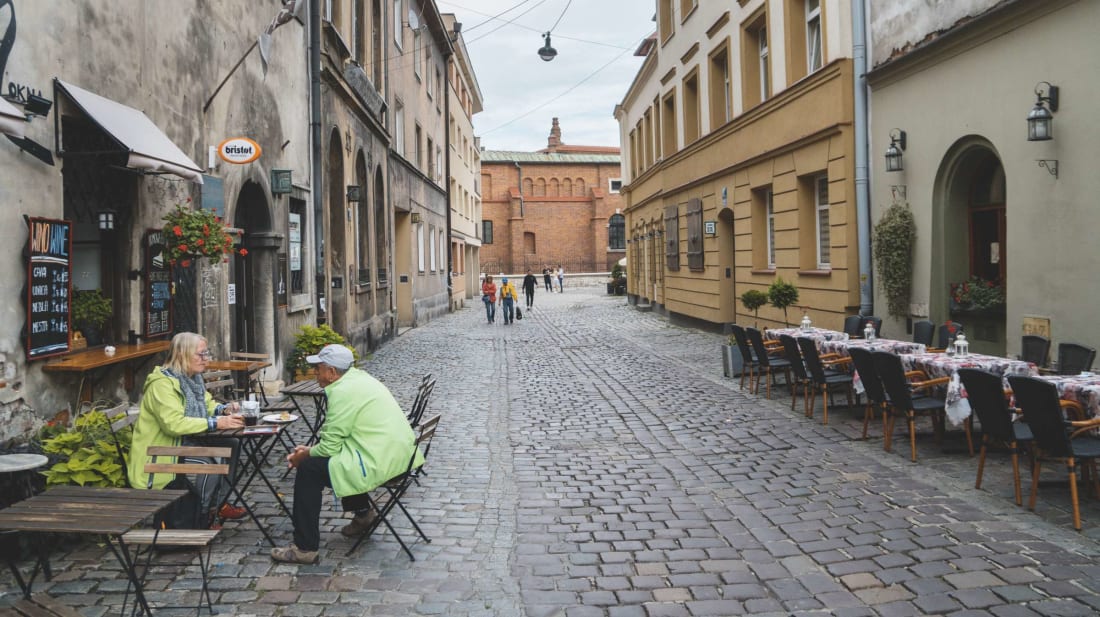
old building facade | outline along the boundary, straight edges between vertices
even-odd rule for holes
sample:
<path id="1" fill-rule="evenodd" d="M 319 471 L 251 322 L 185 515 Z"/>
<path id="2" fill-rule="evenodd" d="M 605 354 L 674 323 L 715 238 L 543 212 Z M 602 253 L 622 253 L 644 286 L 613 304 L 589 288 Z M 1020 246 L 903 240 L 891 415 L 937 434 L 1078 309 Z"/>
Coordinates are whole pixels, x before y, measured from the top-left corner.
<path id="1" fill-rule="evenodd" d="M 625 254 L 625 220 L 620 193 L 620 159 L 618 147 L 564 145 L 558 119 L 554 117 L 546 148 L 537 152 L 481 151 L 481 182 L 483 209 L 481 263 L 483 273 L 524 274 L 528 268 L 538 274 L 543 268 L 563 266 L 567 274 L 587 272 L 608 272 Z"/>
<path id="2" fill-rule="evenodd" d="M 632 298 L 672 314 L 711 324 L 753 320 L 737 299 L 747 289 L 763 290 L 780 276 L 799 287 L 800 301 L 815 323 L 839 329 L 844 316 L 860 309 L 859 266 L 856 225 L 852 45 L 850 3 L 839 0 L 746 0 L 735 3 L 706 3 L 693 0 L 658 0 L 657 33 L 639 49 L 645 61 L 615 113 L 620 124 L 628 256 L 628 292 Z M 783 322 L 783 312 L 767 307 L 760 310 L 761 326 Z"/>

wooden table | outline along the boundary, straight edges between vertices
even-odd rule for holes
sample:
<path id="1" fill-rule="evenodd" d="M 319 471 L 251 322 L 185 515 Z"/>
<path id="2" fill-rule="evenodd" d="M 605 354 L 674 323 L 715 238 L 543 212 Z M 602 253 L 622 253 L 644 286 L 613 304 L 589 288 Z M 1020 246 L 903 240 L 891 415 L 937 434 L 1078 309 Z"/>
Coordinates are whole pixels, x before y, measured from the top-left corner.
<path id="1" fill-rule="evenodd" d="M 268 361 L 250 360 L 214 360 L 207 363 L 207 370 L 219 371 L 227 370 L 232 372 L 239 391 L 244 392 L 247 400 L 247 395 L 253 393 L 251 375 L 255 372 L 272 366 L 272 363 Z"/>
<path id="2" fill-rule="evenodd" d="M 144 614 L 151 614 L 143 589 L 141 578 L 136 573 L 133 557 L 121 536 L 182 497 L 187 492 L 180 490 L 150 490 L 69 486 L 62 486 L 29 498 L 0 511 L 0 529 L 37 534 L 60 533 L 102 536 L 127 575 Z M 20 586 L 25 598 L 30 598 L 35 577 L 42 568 L 48 573 L 48 553 L 42 551 L 29 578 L 25 580 L 18 570 L 16 563 L 17 555 L 9 554 L 6 559 Z"/>
<path id="3" fill-rule="evenodd" d="M 111 355 L 106 354 L 103 348 L 94 348 L 67 354 L 49 361 L 41 367 L 48 372 L 72 372 L 81 374 L 79 402 L 90 402 L 93 398 L 95 386 L 108 370 L 118 365 L 122 365 L 124 369 L 124 387 L 129 392 L 133 390 L 135 368 L 139 368 L 151 359 L 155 354 L 166 351 L 171 343 L 167 340 L 158 340 L 138 343 L 134 345 L 124 344 L 117 345 L 115 353 Z"/>

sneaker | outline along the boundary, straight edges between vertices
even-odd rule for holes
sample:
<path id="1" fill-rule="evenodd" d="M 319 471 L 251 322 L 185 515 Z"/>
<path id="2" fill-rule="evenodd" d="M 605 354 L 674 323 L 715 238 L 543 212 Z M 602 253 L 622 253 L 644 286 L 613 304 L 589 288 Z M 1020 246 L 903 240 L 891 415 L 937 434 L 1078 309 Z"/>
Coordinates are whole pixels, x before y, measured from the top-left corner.
<path id="1" fill-rule="evenodd" d="M 344 537 L 354 538 L 359 536 L 366 531 L 376 518 L 375 512 L 370 509 L 366 514 L 354 517 L 351 522 L 341 528 L 340 532 Z"/>
<path id="2" fill-rule="evenodd" d="M 245 508 L 237 506 L 233 506 L 228 503 L 224 503 L 218 511 L 218 517 L 222 519 L 233 520 L 243 519 L 248 513 Z"/>
<path id="3" fill-rule="evenodd" d="M 299 549 L 296 545 L 292 544 L 286 547 L 272 549 L 270 554 L 272 559 L 278 562 L 305 564 L 314 564 L 318 562 L 319 556 L 318 551 L 306 551 Z"/>

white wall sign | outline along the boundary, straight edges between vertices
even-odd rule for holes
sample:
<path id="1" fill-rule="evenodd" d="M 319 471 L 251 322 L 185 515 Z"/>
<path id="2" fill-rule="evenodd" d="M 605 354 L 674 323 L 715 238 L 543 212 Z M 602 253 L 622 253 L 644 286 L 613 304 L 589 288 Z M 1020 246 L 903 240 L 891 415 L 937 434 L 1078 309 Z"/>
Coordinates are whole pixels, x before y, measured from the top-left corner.
<path id="1" fill-rule="evenodd" d="M 227 304 L 232 305 L 236 305 L 236 293 L 235 284 L 231 283 L 227 285 Z"/>
<path id="2" fill-rule="evenodd" d="M 262 151 L 258 143 L 249 138 L 243 137 L 228 138 L 218 145 L 218 155 L 222 160 L 232 164 L 245 164 L 250 163 L 256 160 L 260 157 Z"/>

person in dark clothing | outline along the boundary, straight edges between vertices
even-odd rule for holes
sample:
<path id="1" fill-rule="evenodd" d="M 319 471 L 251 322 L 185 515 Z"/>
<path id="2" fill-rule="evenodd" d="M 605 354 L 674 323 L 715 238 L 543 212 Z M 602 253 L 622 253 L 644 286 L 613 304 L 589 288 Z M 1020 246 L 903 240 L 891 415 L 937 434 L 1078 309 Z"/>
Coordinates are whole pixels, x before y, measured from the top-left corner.
<path id="1" fill-rule="evenodd" d="M 529 310 L 533 305 L 535 290 L 537 283 L 537 278 L 532 273 L 530 269 L 528 269 L 522 284 L 523 290 L 526 300 L 526 306 Z"/>
<path id="2" fill-rule="evenodd" d="M 548 293 L 553 291 L 553 286 L 551 272 L 549 268 L 544 268 L 543 273 L 545 289 Z"/>

